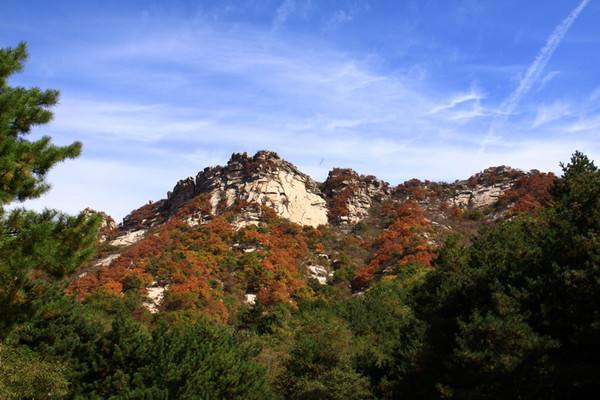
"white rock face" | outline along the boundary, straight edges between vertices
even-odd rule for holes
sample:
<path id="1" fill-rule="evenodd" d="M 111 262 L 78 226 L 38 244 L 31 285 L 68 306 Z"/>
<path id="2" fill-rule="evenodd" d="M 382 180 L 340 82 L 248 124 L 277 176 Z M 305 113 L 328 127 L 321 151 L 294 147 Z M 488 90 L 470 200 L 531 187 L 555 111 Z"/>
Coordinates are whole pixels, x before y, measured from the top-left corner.
<path id="1" fill-rule="evenodd" d="M 457 189 L 453 197 L 454 205 L 464 208 L 480 209 L 491 206 L 496 203 L 499 198 L 507 191 L 513 188 L 517 179 L 515 178 L 505 177 L 497 183 L 491 184 L 478 184 L 473 187 L 463 184 L 456 185 Z"/>
<path id="2" fill-rule="evenodd" d="M 195 196 L 202 193 L 210 193 L 213 216 L 218 213 L 219 206 L 231 207 L 237 199 L 268 206 L 274 209 L 279 216 L 299 224 L 317 226 L 328 222 L 326 202 L 316 183 L 311 178 L 297 170 L 295 166 L 279 158 L 275 152 L 260 151 L 254 157 L 250 157 L 246 154 L 234 154 L 226 167 L 207 168 L 197 175 L 194 188 L 190 179 L 180 181 L 169 196 L 169 207 L 172 213 L 181 205 Z M 236 225 L 241 226 L 259 222 L 250 215 Z"/>
<path id="3" fill-rule="evenodd" d="M 308 190 L 307 185 L 307 177 L 285 171 L 279 171 L 277 174 L 243 183 L 238 187 L 233 181 L 224 189 L 226 203 L 229 208 L 238 197 L 251 202 L 255 202 L 273 208 L 279 216 L 301 225 L 309 225 L 316 226 L 327 223 L 327 208 L 325 200 L 317 194 Z"/>
<path id="4" fill-rule="evenodd" d="M 372 205 L 374 199 L 379 197 L 383 198 L 389 194 L 383 187 L 372 185 L 366 185 L 357 188 L 355 194 L 348 203 L 348 208 L 349 212 L 348 219 L 348 223 L 353 224 L 358 222 L 368 215 L 368 213 Z"/>
<path id="5" fill-rule="evenodd" d="M 258 295 L 249 293 L 245 295 L 245 304 L 254 305 L 256 301 L 257 296 Z"/>
<path id="6" fill-rule="evenodd" d="M 103 212 L 97 211 L 89 207 L 88 207 L 82 211 L 88 217 L 92 215 L 99 214 L 101 215 L 102 219 L 101 223 L 99 227 L 99 239 L 102 243 L 108 240 L 107 233 L 114 230 L 118 229 L 118 226 L 112 217 Z"/>
<path id="7" fill-rule="evenodd" d="M 145 307 L 152 313 L 158 313 L 159 309 L 158 308 L 164 296 L 164 293 L 168 286 L 159 286 L 157 282 L 153 281 L 151 286 L 147 288 L 148 294 L 147 298 L 149 301 L 142 304 Z"/>
<path id="8" fill-rule="evenodd" d="M 99 260 L 94 263 L 95 266 L 104 266 L 108 265 L 114 260 L 119 257 L 121 253 L 116 253 L 118 254 L 111 254 Z"/>
<path id="9" fill-rule="evenodd" d="M 346 206 L 347 212 L 338 216 L 334 215 L 334 221 L 344 224 L 354 224 L 367 217 L 372 206 L 375 201 L 382 201 L 386 199 L 392 194 L 388 184 L 373 177 L 367 177 L 361 176 L 351 169 L 334 168 L 329 174 L 327 180 L 323 185 L 326 195 L 333 199 L 333 203 L 342 203 Z"/>
<path id="10" fill-rule="evenodd" d="M 322 285 L 326 284 L 329 276 L 327 269 L 325 267 L 317 265 L 310 265 L 312 266 L 308 266 L 308 276 L 315 279 Z"/>
<path id="11" fill-rule="evenodd" d="M 131 231 L 127 232 L 123 235 L 120 236 L 109 242 L 110 245 L 117 246 L 126 246 L 134 244 L 140 241 L 146 235 L 146 229 Z"/>
<path id="12" fill-rule="evenodd" d="M 474 206 L 478 208 L 491 205 L 495 203 L 506 191 L 510 189 L 512 185 L 507 183 L 499 184 L 488 187 L 476 188 L 479 189 L 473 192 L 471 201 Z"/>

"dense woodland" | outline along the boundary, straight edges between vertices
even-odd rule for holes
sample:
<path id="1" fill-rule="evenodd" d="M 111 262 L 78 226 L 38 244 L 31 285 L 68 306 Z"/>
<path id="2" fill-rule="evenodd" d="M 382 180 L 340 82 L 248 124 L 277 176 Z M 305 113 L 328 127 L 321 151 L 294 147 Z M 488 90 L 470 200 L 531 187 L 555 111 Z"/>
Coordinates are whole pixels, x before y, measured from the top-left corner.
<path id="1" fill-rule="evenodd" d="M 48 123 L 58 91 L 9 87 L 8 76 L 22 69 L 27 49 L 22 45 L 0 50 L 0 397 L 7 399 L 68 398 L 161 399 L 349 399 L 446 398 L 549 399 L 582 398 L 600 387 L 600 270 L 600 170 L 584 155 L 576 151 L 557 179 L 548 173 L 529 176 L 498 202 L 511 207 L 500 220 L 460 234 L 445 234 L 440 245 L 430 239 L 435 231 L 418 200 L 435 194 L 435 186 L 410 181 L 396 188 L 396 200 L 381 205 L 377 227 L 363 220 L 344 232 L 329 226 L 301 226 L 280 218 L 268 207 L 240 202 L 204 225 L 189 226 L 182 217 L 193 210 L 210 209 L 207 196 L 199 195 L 175 214 L 154 227 L 145 239 L 128 248 L 115 262 L 81 276 L 89 259 L 111 253 L 109 242 L 97 239 L 101 216 L 69 216 L 53 211 L 38 213 L 5 207 L 46 192 L 45 174 L 55 163 L 78 155 L 82 144 L 56 148 L 48 137 L 34 142 L 26 140 L 32 126 Z M 150 313 L 143 305 L 152 281 L 169 287 L 159 313 Z M 260 223 L 235 230 L 229 222 L 250 206 L 261 214 Z M 326 264 L 335 272 L 327 285 L 306 277 L 307 264 Z M 484 216 L 439 204 L 439 208 L 467 228 Z M 343 190 L 332 208 L 333 218 L 344 213 Z M 155 206 L 147 205 L 130 218 L 142 222 Z M 241 302 L 247 292 L 257 293 L 255 304 Z M 472 181 L 495 179 L 493 174 L 474 175 Z"/>

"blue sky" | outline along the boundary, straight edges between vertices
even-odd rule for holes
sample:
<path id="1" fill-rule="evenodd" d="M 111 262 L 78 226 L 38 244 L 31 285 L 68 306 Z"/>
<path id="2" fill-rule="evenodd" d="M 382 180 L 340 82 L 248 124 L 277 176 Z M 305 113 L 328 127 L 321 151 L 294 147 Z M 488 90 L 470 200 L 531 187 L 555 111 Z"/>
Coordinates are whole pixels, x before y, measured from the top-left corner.
<path id="1" fill-rule="evenodd" d="M 112 214 L 117 220 L 150 200 L 163 199 L 177 182 L 209 166 L 225 164 L 233 152 L 275 151 L 319 182 L 324 180 L 332 167 L 350 167 L 363 174 L 372 174 L 394 185 L 412 178 L 446 181 L 465 178 L 490 166 L 506 165 L 525 170 L 559 171 L 558 164 L 579 149 L 600 163 L 600 4 L 595 0 L 494 1 L 490 0 L 386 1 L 125 1 L 6 1 L 0 16 L 0 48 L 27 41 L 30 57 L 24 72 L 11 78 L 11 84 L 62 90 L 53 123 L 36 129 L 31 136 L 50 135 L 57 144 L 83 141 L 83 156 L 56 166 L 48 176 L 54 188 L 40 199 L 26 204 L 29 208 L 51 207 L 74 213 L 88 206 Z"/>

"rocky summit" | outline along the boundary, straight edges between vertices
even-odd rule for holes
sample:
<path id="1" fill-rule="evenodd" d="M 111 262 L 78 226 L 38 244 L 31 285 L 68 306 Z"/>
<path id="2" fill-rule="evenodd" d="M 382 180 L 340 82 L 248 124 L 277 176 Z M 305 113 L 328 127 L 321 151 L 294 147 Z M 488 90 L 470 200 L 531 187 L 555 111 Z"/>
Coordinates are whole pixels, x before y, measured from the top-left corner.
<path id="1" fill-rule="evenodd" d="M 465 180 L 460 180 L 450 183 L 410 180 L 394 188 L 373 176 L 361 175 L 349 168 L 334 168 L 323 183 L 316 182 L 289 162 L 284 160 L 275 152 L 262 150 L 251 156 L 246 153 L 233 153 L 226 166 L 206 167 L 196 175 L 179 181 L 165 199 L 144 206 L 125 217 L 120 229 L 124 231 L 136 230 L 142 226 L 155 226 L 173 217 L 185 206 L 200 195 L 208 195 L 210 210 L 188 209 L 185 218 L 192 224 L 202 224 L 225 212 L 238 203 L 266 206 L 271 209 L 280 217 L 301 225 L 317 226 L 330 224 L 338 226 L 349 226 L 376 215 L 381 206 L 388 201 L 417 201 L 432 220 L 440 219 L 440 212 L 450 210 L 454 215 L 465 214 L 472 219 L 494 220 L 502 216 L 513 207 L 523 208 L 523 202 L 529 201 L 533 203 L 543 201 L 544 189 L 553 176 L 536 171 L 524 172 L 504 166 L 489 168 Z M 234 220 L 237 227 L 258 223 L 258 217 L 253 207 L 246 207 L 245 211 Z"/>
<path id="2" fill-rule="evenodd" d="M 211 213 L 216 216 L 220 203 L 226 209 L 232 206 L 237 199 L 252 203 L 257 203 L 272 208 L 281 217 L 302 225 L 318 226 L 328 222 L 326 200 L 317 183 L 290 163 L 281 159 L 277 153 L 266 151 L 260 151 L 251 157 L 246 153 L 233 155 L 226 166 L 208 167 L 198 173 L 195 179 L 191 177 L 178 182 L 173 191 L 168 193 L 167 208 L 171 215 L 197 195 L 205 193 L 210 194 Z"/>
<path id="3" fill-rule="evenodd" d="M 465 242 L 483 225 L 493 224 L 518 212 L 528 212 L 544 206 L 554 175 L 535 171 L 524 172 L 503 166 L 489 168 L 468 178 L 450 183 L 410 180 L 394 187 L 372 176 L 362 175 L 349 168 L 334 168 L 323 183 L 316 182 L 274 152 L 260 151 L 253 155 L 235 153 L 225 166 L 206 167 L 194 177 L 180 180 L 164 199 L 147 204 L 131 212 L 118 226 L 105 214 L 97 258 L 76 272 L 70 291 L 81 299 L 98 291 L 122 295 L 136 292 L 150 312 L 198 309 L 224 321 L 237 305 L 252 303 L 258 299 L 264 304 L 280 304 L 325 293 L 335 297 L 350 297 L 360 293 L 386 276 L 397 274 L 402 266 L 416 263 L 430 269 L 438 248 L 450 234 L 459 234 Z"/>

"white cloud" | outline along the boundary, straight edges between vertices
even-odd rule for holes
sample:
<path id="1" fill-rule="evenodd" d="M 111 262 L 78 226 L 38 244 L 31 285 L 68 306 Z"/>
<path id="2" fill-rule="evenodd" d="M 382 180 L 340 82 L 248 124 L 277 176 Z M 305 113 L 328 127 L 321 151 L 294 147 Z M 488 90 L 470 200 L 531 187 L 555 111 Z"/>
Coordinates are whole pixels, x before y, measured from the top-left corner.
<path id="1" fill-rule="evenodd" d="M 437 106 L 428 113 L 434 114 L 440 111 L 445 110 L 452 109 L 461 104 L 466 102 L 475 101 L 479 101 L 483 97 L 479 94 L 472 91 L 465 94 L 461 94 L 452 98 L 449 103 Z"/>
<path id="2" fill-rule="evenodd" d="M 518 87 L 506 98 L 500 106 L 498 114 L 492 120 L 488 129 L 487 135 L 483 138 L 480 149 L 483 153 L 487 146 L 498 141 L 498 131 L 503 130 L 509 116 L 512 115 L 523 98 L 532 88 L 538 82 L 541 75 L 548 62 L 572 25 L 589 1 L 590 0 L 583 0 L 554 30 L 548 38 L 545 45 L 538 53 L 533 63 L 530 65 L 525 74 L 520 80 Z M 544 81 L 543 84 L 547 83 L 554 76 L 551 72 Z"/>
<path id="3" fill-rule="evenodd" d="M 150 200 L 155 201 L 166 197 L 167 191 L 171 190 L 178 180 L 195 174 L 205 166 L 223 163 L 225 156 L 209 151 L 197 151 L 184 157 L 174 155 L 157 160 L 150 152 L 143 157 L 127 160 L 121 158 L 116 160 L 95 158 L 84 155 L 77 159 L 67 161 L 56 166 L 48 175 L 48 180 L 52 186 L 51 190 L 40 198 L 15 205 L 38 210 L 48 206 L 71 214 L 75 214 L 87 207 L 106 212 L 119 222 L 125 215 L 145 204 Z"/>
<path id="4" fill-rule="evenodd" d="M 273 20 L 272 25 L 272 29 L 276 30 L 284 25 L 291 16 L 299 11 L 298 8 L 300 7 L 295 0 L 284 0 L 277 9 L 276 14 Z"/>
<path id="5" fill-rule="evenodd" d="M 578 118 L 578 120 L 571 124 L 567 129 L 569 132 L 576 133 L 591 132 L 597 135 L 599 134 L 598 130 L 600 129 L 600 115 L 593 116 L 587 116 Z"/>
<path id="6" fill-rule="evenodd" d="M 570 115 L 572 115 L 571 109 L 569 105 L 561 101 L 555 101 L 549 105 L 541 105 L 537 107 L 537 113 L 534 123 L 533 121 L 532 129 L 537 127 Z"/>
<path id="7" fill-rule="evenodd" d="M 560 71 L 550 71 L 542 78 L 536 88 L 535 92 L 539 92 L 543 90 L 549 83 L 551 81 L 560 74 Z"/>
<path id="8" fill-rule="evenodd" d="M 354 4 L 348 9 L 335 11 L 324 28 L 325 31 L 329 31 L 339 29 L 340 27 L 353 21 L 356 16 L 368 9 L 368 5 L 360 5 Z"/>
<path id="9" fill-rule="evenodd" d="M 337 10 L 333 15 L 329 23 L 328 28 L 331 29 L 336 29 L 340 26 L 348 22 L 352 21 L 353 17 L 352 15 L 343 10 Z"/>

